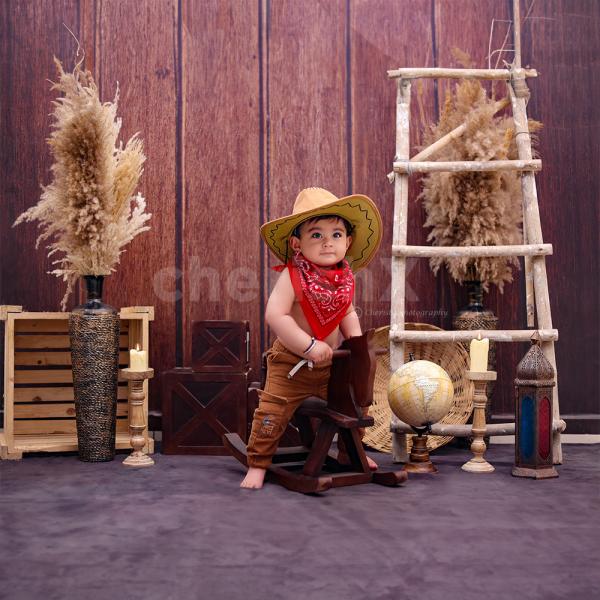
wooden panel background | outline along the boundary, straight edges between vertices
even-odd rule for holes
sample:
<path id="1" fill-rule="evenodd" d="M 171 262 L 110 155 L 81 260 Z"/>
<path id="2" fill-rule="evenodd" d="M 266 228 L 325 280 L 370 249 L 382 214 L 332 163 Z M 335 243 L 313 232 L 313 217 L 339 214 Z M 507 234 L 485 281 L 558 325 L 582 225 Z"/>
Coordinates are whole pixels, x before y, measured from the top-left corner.
<path id="1" fill-rule="evenodd" d="M 116 307 L 138 305 L 155 307 L 155 321 L 151 326 L 150 363 L 161 369 L 161 365 L 174 364 L 176 323 L 170 286 L 175 263 L 177 230 L 174 206 L 176 140 L 176 104 L 177 0 L 103 0 L 94 2 L 95 28 L 95 71 L 102 99 L 112 99 L 118 81 L 120 89 L 119 114 L 123 118 L 122 136 L 125 140 L 138 131 L 144 142 L 147 159 L 142 180 L 141 191 L 153 216 L 150 222 L 153 230 L 139 236 L 128 247 L 115 274 L 107 278 L 107 301 Z M 158 398 L 160 387 L 159 378 L 153 378 L 149 384 L 150 398 Z M 150 408 L 157 411 L 159 405 L 155 401 Z"/>
<path id="2" fill-rule="evenodd" d="M 402 66 L 454 66 L 453 46 L 467 51 L 479 67 L 487 66 L 488 47 L 500 48 L 513 12 L 511 0 L 173 0 L 14 0 L 0 4 L 0 192 L 4 210 L 0 212 L 0 304 L 23 304 L 28 310 L 56 310 L 63 292 L 63 284 L 45 272 L 51 267 L 42 249 L 34 251 L 35 225 L 10 228 L 15 218 L 39 198 L 40 184 L 49 182 L 50 155 L 46 146 L 52 97 L 47 80 L 55 77 L 52 54 L 72 68 L 77 44 L 64 24 L 80 39 L 104 100 L 112 99 L 119 82 L 124 139 L 139 130 L 148 157 L 141 187 L 153 214 L 152 229 L 128 246 L 117 272 L 106 281 L 106 300 L 113 305 L 155 305 L 157 318 L 151 326 L 151 361 L 157 372 L 190 362 L 191 321 L 202 319 L 248 319 L 251 325 L 253 367 L 271 339 L 263 318 L 264 303 L 273 284 L 272 260 L 257 235 L 260 223 L 287 213 L 301 187 L 323 186 L 337 194 L 366 193 L 376 200 L 384 217 L 385 236 L 380 255 L 358 278 L 356 302 L 365 328 L 389 324 L 389 268 L 394 188 L 385 179 L 394 154 L 395 84 L 386 77 L 386 69 Z M 597 71 L 600 54 L 600 4 L 594 0 L 522 0 L 523 62 L 538 69 L 542 77 L 531 82 L 530 115 L 545 124 L 539 143 L 545 169 L 537 176 L 544 239 L 554 244 L 555 254 L 547 260 L 554 322 L 561 335 L 557 346 L 561 407 L 572 432 L 600 433 L 598 385 L 599 359 L 598 212 L 599 120 Z M 406 318 L 450 328 L 452 313 L 465 303 L 465 292 L 442 274 L 434 279 L 424 259 L 409 263 Z M 421 142 L 423 127 L 435 119 L 449 82 L 414 81 L 410 144 L 414 153 Z M 513 410 L 512 378 L 524 346 L 503 344 L 499 347 L 498 378 L 492 412 L 509 415 Z M 525 328 L 522 277 L 500 295 L 492 291 L 485 302 L 499 315 L 502 328 Z M 418 178 L 410 186 L 409 243 L 426 243 L 422 209 L 418 201 Z M 151 390 L 151 410 L 160 415 L 159 383 L 156 379 Z"/>
<path id="3" fill-rule="evenodd" d="M 259 257 L 261 249 L 258 237 L 248 233 L 257 231 L 259 225 L 260 171 L 259 139 L 260 135 L 258 34 L 260 13 L 257 2 L 224 2 L 217 0 L 199 3 L 187 0 L 182 3 L 181 25 L 182 29 L 182 175 L 183 179 L 181 245 L 182 317 L 178 324 L 182 330 L 181 354 L 186 365 L 191 363 L 191 321 L 209 319 L 250 320 L 254 334 L 252 353 L 257 356 L 260 350 L 257 335 L 260 325 L 260 278 Z"/>
<path id="4" fill-rule="evenodd" d="M 545 239 L 554 245 L 555 255 L 547 260 L 554 326 L 559 329 L 560 339 L 556 346 L 561 405 L 571 432 L 600 432 L 598 421 L 600 370 L 600 299 L 599 262 L 600 250 L 599 219 L 600 123 L 599 95 L 600 49 L 600 3 L 593 0 L 555 0 L 549 7 L 539 1 L 535 4 L 523 32 L 523 56 L 543 74 L 531 84 L 532 95 L 528 111 L 545 124 L 540 136 L 540 153 L 544 161 L 544 171 L 538 178 L 541 218 Z"/>
<path id="5" fill-rule="evenodd" d="M 411 19 L 406 18 L 408 3 L 360 0 L 350 4 L 351 22 L 351 33 L 350 37 L 352 112 L 351 144 L 352 152 L 351 191 L 366 194 L 376 200 L 381 212 L 384 225 L 384 237 L 379 255 L 366 270 L 358 274 L 356 306 L 360 309 L 363 328 L 390 325 L 390 280 L 394 188 L 385 175 L 391 171 L 391 159 L 395 151 L 396 83 L 385 78 L 387 70 L 402 65 L 434 66 L 432 19 L 432 3 L 428 0 L 410 2 Z M 435 283 L 424 260 L 408 259 L 407 264 L 407 291 L 406 320 L 411 321 L 436 323 L 439 316 Z M 411 105 L 411 148 L 420 145 L 422 126 L 434 119 L 434 82 L 423 80 L 413 85 L 413 101 Z M 409 226 L 408 231 L 409 243 L 425 244 L 426 231 L 421 227 L 425 213 L 414 200 L 419 192 L 418 178 L 410 182 Z"/>

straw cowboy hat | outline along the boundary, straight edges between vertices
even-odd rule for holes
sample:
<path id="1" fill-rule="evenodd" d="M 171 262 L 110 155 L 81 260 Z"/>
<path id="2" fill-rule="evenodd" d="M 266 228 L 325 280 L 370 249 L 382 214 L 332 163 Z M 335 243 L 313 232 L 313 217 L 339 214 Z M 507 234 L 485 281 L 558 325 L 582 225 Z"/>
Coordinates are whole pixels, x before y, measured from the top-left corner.
<path id="1" fill-rule="evenodd" d="M 268 247 L 284 264 L 293 253 L 288 247 L 288 239 L 297 226 L 314 216 L 329 215 L 341 217 L 352 225 L 352 243 L 347 252 L 346 256 L 353 270 L 356 271 L 366 266 L 374 256 L 381 242 L 382 223 L 380 213 L 372 200 L 365 196 L 358 194 L 340 198 L 325 189 L 312 187 L 302 190 L 298 195 L 295 201 L 292 214 L 266 223 L 261 228 L 261 234 Z"/>

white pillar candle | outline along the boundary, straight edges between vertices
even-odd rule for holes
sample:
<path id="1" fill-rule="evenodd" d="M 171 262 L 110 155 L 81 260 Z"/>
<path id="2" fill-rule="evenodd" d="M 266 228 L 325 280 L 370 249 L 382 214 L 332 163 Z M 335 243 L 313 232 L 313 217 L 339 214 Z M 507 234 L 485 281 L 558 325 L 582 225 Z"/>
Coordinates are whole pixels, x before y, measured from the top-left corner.
<path id="1" fill-rule="evenodd" d="M 488 365 L 489 339 L 484 337 L 482 340 L 480 334 L 478 339 L 472 339 L 470 345 L 470 370 L 474 372 L 486 372 Z"/>
<path id="2" fill-rule="evenodd" d="M 139 350 L 139 345 L 136 345 L 136 349 L 130 349 L 129 353 L 130 355 L 129 367 L 131 370 L 138 371 L 147 370 L 148 366 L 147 351 Z"/>

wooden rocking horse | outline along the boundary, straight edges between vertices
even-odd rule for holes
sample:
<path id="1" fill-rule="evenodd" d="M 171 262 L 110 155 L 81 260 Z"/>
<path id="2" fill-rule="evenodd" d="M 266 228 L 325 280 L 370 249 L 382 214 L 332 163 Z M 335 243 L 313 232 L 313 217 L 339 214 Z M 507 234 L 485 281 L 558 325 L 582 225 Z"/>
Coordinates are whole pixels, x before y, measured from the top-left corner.
<path id="1" fill-rule="evenodd" d="M 359 429 L 373 425 L 374 419 L 367 415 L 367 408 L 371 404 L 376 365 L 376 352 L 372 341 L 374 330 L 369 330 L 364 335 L 345 340 L 340 349 L 334 351 L 327 400 L 316 397 L 306 398 L 293 416 L 292 423 L 297 427 L 303 446 L 278 449 L 267 472 L 267 479 L 276 482 L 293 491 L 304 493 L 321 492 L 333 487 L 370 483 L 392 486 L 398 485 L 407 479 L 407 472 L 399 470 L 370 470 L 362 444 Z M 237 434 L 231 433 L 223 435 L 224 446 L 238 460 L 247 467 L 246 446 Z M 338 446 L 344 450 L 337 452 L 330 448 L 336 432 L 338 436 Z M 266 372 L 265 360 L 263 356 L 263 385 Z M 249 393 L 257 396 L 257 388 L 251 387 Z"/>

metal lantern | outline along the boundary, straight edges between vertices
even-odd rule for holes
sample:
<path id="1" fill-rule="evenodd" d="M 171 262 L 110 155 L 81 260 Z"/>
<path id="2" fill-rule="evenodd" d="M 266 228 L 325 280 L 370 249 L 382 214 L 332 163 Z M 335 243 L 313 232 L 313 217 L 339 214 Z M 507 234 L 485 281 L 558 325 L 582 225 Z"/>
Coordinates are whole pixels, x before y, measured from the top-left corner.
<path id="1" fill-rule="evenodd" d="M 533 340 L 532 345 L 517 367 L 517 376 L 515 380 L 516 404 L 516 414 L 515 465 L 512 471 L 512 476 L 527 477 L 539 479 L 559 476 L 553 465 L 552 440 L 553 417 L 552 412 L 552 394 L 555 384 L 553 367 L 544 355 L 537 340 Z"/>

